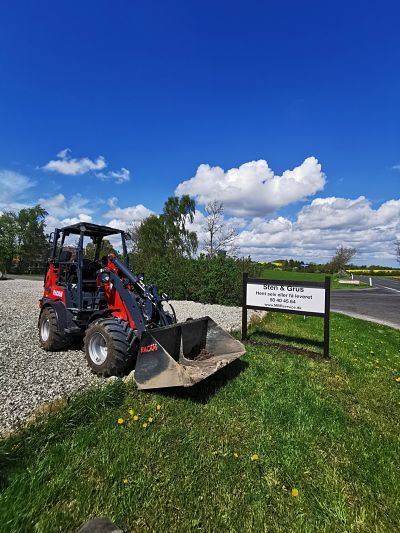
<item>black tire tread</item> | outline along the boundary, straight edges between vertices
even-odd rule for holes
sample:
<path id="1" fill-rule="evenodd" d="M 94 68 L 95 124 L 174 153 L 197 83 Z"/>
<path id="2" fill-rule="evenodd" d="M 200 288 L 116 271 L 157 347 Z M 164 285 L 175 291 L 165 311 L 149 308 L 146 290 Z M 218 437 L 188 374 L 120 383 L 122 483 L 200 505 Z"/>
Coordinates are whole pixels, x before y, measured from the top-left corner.
<path id="1" fill-rule="evenodd" d="M 137 345 L 136 344 L 137 337 L 126 321 L 117 318 L 98 319 L 87 328 L 84 340 L 86 358 L 89 366 L 92 372 L 103 377 L 117 376 L 121 376 L 127 373 L 134 365 Z M 108 353 L 106 361 L 101 365 L 95 365 L 91 360 L 88 351 L 88 345 L 90 337 L 94 331 L 99 331 L 105 335 L 112 343 L 112 350 L 108 349 Z"/>
<path id="2" fill-rule="evenodd" d="M 58 320 L 56 312 L 52 307 L 45 307 L 42 311 L 39 320 L 39 342 L 42 348 L 46 351 L 57 351 L 66 349 L 72 343 L 71 339 L 64 334 L 59 332 L 58 327 Z M 43 342 L 40 336 L 40 332 L 41 320 L 43 316 L 47 316 L 49 320 L 50 326 L 50 334 L 49 339 L 45 342 Z"/>

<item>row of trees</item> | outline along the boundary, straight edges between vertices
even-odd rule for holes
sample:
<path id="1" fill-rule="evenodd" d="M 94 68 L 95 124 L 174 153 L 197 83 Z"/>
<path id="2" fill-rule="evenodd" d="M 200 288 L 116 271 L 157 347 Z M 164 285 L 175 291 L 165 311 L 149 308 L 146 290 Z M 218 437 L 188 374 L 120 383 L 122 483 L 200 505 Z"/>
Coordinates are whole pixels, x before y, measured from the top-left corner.
<path id="1" fill-rule="evenodd" d="M 197 253 L 199 245 L 197 233 L 188 229 L 189 224 L 193 223 L 196 209 L 195 201 L 187 195 L 180 197 L 171 197 L 166 201 L 161 215 L 152 215 L 139 224 L 134 225 L 130 228 L 131 242 L 131 252 L 143 258 L 162 257 L 180 257 L 193 258 Z M 19 212 L 7 211 L 0 215 L 0 270 L 7 271 L 14 270 L 18 272 L 32 272 L 43 267 L 48 251 L 47 236 L 45 232 L 45 220 L 48 213 L 39 204 L 33 207 L 21 209 Z M 232 255 L 234 248 L 235 230 L 225 223 L 223 217 L 223 204 L 215 201 L 206 206 L 207 216 L 204 229 L 209 237 L 205 242 L 204 251 L 208 257 L 212 257 L 224 250 Z M 109 241 L 104 241 L 102 253 L 107 254 L 114 249 Z M 94 246 L 89 243 L 86 248 L 86 256 L 90 258 L 94 257 Z"/>
<path id="2" fill-rule="evenodd" d="M 160 215 L 151 215 L 140 223 L 132 225 L 129 231 L 131 238 L 130 250 L 136 264 L 144 270 L 154 258 L 167 258 L 171 259 L 182 258 L 190 259 L 198 256 L 199 243 L 197 233 L 189 228 L 194 221 L 196 209 L 195 201 L 187 195 L 168 198 Z M 31 208 L 22 209 L 18 212 L 8 211 L 0 214 L 0 270 L 8 271 L 12 268 L 21 272 L 33 272 L 42 268 L 48 251 L 47 238 L 45 231 L 45 220 L 48 213 L 39 204 Z M 224 220 L 224 208 L 222 203 L 216 200 L 206 205 L 206 216 L 200 227 L 205 238 L 201 253 L 209 259 L 219 255 L 235 257 L 238 250 L 235 244 L 237 234 L 235 228 Z M 320 271 L 334 273 L 345 269 L 351 262 L 356 253 L 356 249 L 340 246 L 331 260 L 326 265 L 312 263 L 307 265 L 303 261 L 279 260 L 282 270 Z M 109 241 L 104 241 L 102 253 L 106 254 L 112 251 L 113 247 Z M 85 250 L 88 258 L 94 257 L 94 247 L 90 243 Z M 400 264 L 400 242 L 396 242 L 397 258 Z M 273 262 L 272 267 L 278 263 Z"/>
<path id="3" fill-rule="evenodd" d="M 47 238 L 45 232 L 45 220 L 48 213 L 39 204 L 31 208 L 26 208 L 22 209 L 18 212 L 10 211 L 3 212 L 0 216 L 0 269 L 7 272 L 13 267 L 16 271 L 25 272 L 33 272 L 38 269 L 43 269 L 43 262 L 46 257 L 48 249 Z"/>

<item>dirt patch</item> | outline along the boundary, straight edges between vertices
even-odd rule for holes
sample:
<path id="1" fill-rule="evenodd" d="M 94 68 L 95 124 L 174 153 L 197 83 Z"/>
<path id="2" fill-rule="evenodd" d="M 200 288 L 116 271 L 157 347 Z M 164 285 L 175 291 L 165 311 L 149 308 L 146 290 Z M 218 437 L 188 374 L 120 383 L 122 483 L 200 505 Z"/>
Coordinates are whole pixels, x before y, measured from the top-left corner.
<path id="1" fill-rule="evenodd" d="M 248 340 L 247 343 L 248 344 L 256 346 L 264 346 L 276 348 L 297 355 L 303 355 L 312 359 L 321 360 L 325 360 L 330 359 L 324 357 L 322 353 L 315 352 L 310 350 L 296 347 L 291 345 L 285 344 L 269 341 L 258 341 Z"/>
<path id="2" fill-rule="evenodd" d="M 200 353 L 196 356 L 195 356 L 193 360 L 200 361 L 204 361 L 209 359 L 216 356 L 215 355 L 215 354 L 211 352 L 210 352 L 204 348 L 199 352 Z"/>

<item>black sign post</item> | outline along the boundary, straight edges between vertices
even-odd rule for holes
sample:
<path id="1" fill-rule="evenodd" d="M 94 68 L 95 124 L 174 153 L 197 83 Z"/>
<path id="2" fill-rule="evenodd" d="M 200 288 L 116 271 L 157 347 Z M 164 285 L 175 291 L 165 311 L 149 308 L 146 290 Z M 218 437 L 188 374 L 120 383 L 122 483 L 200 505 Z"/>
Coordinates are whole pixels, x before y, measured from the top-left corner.
<path id="1" fill-rule="evenodd" d="M 324 357 L 329 358 L 329 333 L 330 311 L 330 276 L 326 276 L 324 282 L 310 281 L 279 280 L 257 279 L 250 279 L 247 273 L 243 273 L 242 302 L 242 340 L 247 340 L 247 310 L 251 309 L 296 314 L 308 316 L 314 316 L 324 318 L 324 346 L 323 353 Z M 254 285 L 255 287 L 252 293 L 253 298 L 257 299 L 257 304 L 248 301 L 248 285 Z M 318 301 L 312 302 L 313 298 Z"/>
<path id="2" fill-rule="evenodd" d="M 243 275 L 242 296 L 242 340 L 246 340 L 247 338 L 247 288 L 248 274 L 246 271 Z"/>
<path id="3" fill-rule="evenodd" d="M 330 276 L 325 276 L 325 301 L 324 324 L 324 357 L 328 358 L 330 357 L 329 353 L 330 331 L 330 288 L 331 284 L 330 280 Z"/>

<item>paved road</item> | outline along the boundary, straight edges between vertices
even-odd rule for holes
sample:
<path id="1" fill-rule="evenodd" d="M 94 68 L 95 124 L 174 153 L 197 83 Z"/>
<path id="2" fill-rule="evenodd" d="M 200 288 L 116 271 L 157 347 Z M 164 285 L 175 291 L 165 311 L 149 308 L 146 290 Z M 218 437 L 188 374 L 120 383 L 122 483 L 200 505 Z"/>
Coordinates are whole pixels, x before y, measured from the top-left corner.
<path id="1" fill-rule="evenodd" d="M 400 280 L 387 279 L 378 276 L 372 277 L 372 288 L 359 290 L 341 290 L 333 291 L 331 295 L 331 310 L 342 312 L 348 315 L 369 320 L 396 328 L 400 330 Z M 370 282 L 368 278 L 362 276 L 355 278 L 366 282 Z"/>

